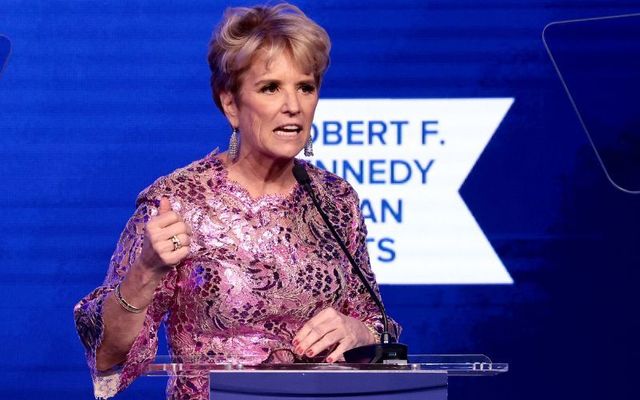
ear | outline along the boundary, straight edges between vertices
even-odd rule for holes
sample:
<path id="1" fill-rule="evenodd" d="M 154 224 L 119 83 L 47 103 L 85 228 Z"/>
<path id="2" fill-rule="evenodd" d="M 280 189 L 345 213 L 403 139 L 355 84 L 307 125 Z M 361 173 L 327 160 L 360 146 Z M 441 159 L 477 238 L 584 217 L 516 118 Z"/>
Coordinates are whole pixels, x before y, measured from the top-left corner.
<path id="1" fill-rule="evenodd" d="M 235 98 L 231 93 L 227 92 L 220 92 L 220 99 L 221 103 L 224 113 L 232 127 L 238 127 L 239 119 L 238 112 L 238 108 L 236 103 Z"/>

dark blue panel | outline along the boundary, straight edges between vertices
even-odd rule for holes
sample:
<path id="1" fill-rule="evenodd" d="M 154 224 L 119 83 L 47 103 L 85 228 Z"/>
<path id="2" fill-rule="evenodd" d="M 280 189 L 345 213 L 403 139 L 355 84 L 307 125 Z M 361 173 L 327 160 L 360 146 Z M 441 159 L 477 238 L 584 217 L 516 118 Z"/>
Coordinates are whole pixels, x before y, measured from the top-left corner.
<path id="1" fill-rule="evenodd" d="M 602 18 L 558 23 L 547 26 L 544 33 L 545 43 L 584 127 L 587 132 L 612 183 L 625 190 L 640 194 L 640 117 L 637 111 L 637 99 L 640 92 L 640 14 L 611 18 Z"/>

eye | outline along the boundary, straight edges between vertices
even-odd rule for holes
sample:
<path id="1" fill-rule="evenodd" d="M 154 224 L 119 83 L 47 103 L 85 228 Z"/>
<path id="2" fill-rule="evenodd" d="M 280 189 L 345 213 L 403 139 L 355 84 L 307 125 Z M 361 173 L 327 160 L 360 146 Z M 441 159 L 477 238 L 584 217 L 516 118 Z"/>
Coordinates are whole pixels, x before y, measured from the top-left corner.
<path id="1" fill-rule="evenodd" d="M 278 86 L 275 82 L 272 82 L 265 84 L 260 90 L 261 93 L 266 93 L 270 94 L 274 93 L 278 90 Z"/>
<path id="2" fill-rule="evenodd" d="M 307 83 L 306 83 L 299 85 L 299 89 L 304 93 L 309 94 L 315 93 L 316 89 L 315 85 Z"/>

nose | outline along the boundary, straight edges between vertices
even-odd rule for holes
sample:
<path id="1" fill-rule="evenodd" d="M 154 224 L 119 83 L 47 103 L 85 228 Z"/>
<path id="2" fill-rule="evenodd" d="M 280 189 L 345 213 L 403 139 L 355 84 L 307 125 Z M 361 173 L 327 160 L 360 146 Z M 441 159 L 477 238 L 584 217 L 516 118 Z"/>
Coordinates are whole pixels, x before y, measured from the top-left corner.
<path id="1" fill-rule="evenodd" d="M 283 112 L 292 115 L 297 115 L 300 111 L 300 103 L 297 91 L 285 91 L 285 94 L 283 102 Z"/>

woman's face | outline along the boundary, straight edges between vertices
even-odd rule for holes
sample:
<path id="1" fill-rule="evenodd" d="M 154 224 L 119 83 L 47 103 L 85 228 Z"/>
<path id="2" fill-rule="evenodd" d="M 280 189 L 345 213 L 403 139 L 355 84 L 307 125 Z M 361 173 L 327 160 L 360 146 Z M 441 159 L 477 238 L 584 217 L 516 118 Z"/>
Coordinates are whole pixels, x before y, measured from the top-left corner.
<path id="1" fill-rule="evenodd" d="M 255 159 L 292 160 L 304 146 L 310 134 L 311 125 L 318 100 L 318 90 L 313 75 L 300 70 L 287 51 L 273 57 L 268 64 L 265 54 L 261 52 L 255 59 L 248 70 L 243 74 L 241 86 L 236 97 L 228 93 L 220 94 L 225 113 L 231 124 L 240 130 L 240 159 L 250 157 Z"/>

